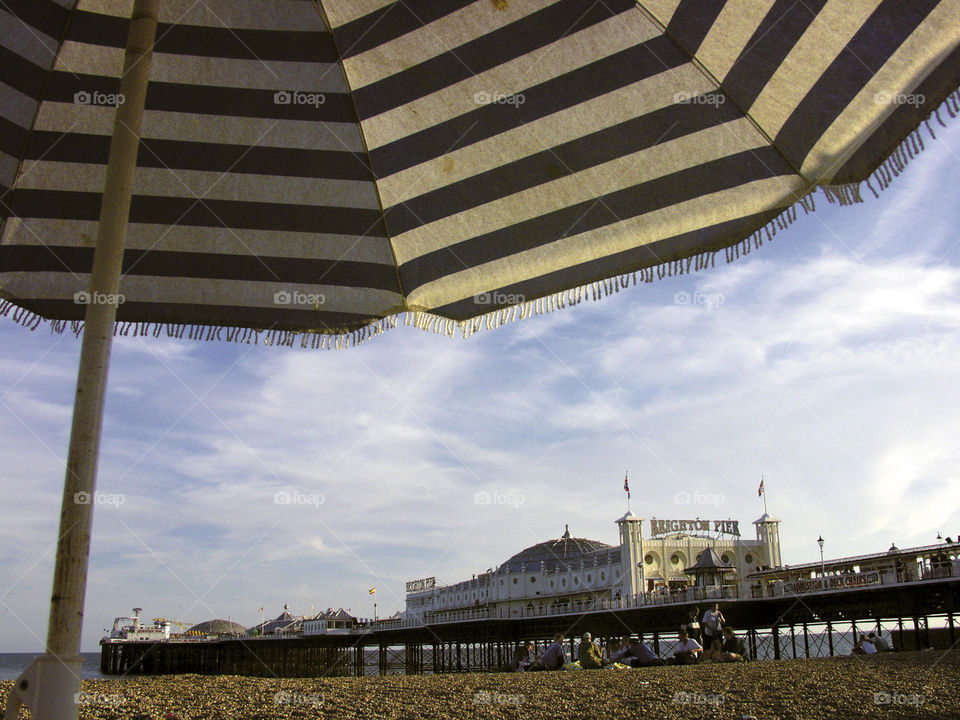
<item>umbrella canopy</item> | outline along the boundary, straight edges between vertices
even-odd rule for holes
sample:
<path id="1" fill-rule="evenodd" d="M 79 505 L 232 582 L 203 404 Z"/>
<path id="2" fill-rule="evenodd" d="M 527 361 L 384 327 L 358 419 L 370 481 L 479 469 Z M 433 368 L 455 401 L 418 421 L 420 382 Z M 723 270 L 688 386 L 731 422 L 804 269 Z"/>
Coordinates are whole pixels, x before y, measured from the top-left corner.
<path id="1" fill-rule="evenodd" d="M 809 192 L 822 185 L 830 198 L 856 202 L 864 179 L 879 190 L 923 144 L 915 130 L 943 101 L 953 114 L 960 67 L 960 3 L 955 0 L 705 2 L 701 0 L 618 0 L 586 6 L 571 0 L 408 2 L 162 1 L 124 256 L 118 320 L 140 324 L 135 332 L 184 332 L 186 325 L 305 331 L 360 339 L 396 323 L 397 312 L 427 313 L 415 322 L 448 332 L 490 325 L 617 289 L 629 281 L 703 268 L 724 248 L 727 261 L 752 250 L 812 203 Z M 131 2 L 113 0 L 17 0 L 0 9 L 2 66 L 0 140 L 0 309 L 27 324 L 49 317 L 57 329 L 83 318 L 110 136 Z M 253 333 L 210 329 L 203 336 L 247 341 Z M 319 334 L 307 334 L 303 343 L 328 344 Z"/>

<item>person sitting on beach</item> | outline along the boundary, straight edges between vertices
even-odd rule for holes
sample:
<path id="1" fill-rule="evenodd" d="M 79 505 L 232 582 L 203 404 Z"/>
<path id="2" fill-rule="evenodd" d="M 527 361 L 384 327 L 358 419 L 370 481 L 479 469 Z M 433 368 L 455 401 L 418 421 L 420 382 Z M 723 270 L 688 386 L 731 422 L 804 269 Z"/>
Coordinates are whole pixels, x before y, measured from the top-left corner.
<path id="1" fill-rule="evenodd" d="M 734 662 L 746 660 L 746 651 L 742 639 L 736 636 L 732 627 L 728 626 L 723 629 L 723 639 L 721 659 L 722 662 Z"/>
<path id="2" fill-rule="evenodd" d="M 888 641 L 881 636 L 881 631 L 876 632 L 878 633 L 870 632 L 867 637 L 869 641 L 873 644 L 878 652 L 890 652 L 892 649 Z"/>
<path id="3" fill-rule="evenodd" d="M 629 642 L 629 650 L 631 657 L 630 665 L 635 668 L 642 667 L 659 666 L 665 664 L 644 640 L 644 634 L 640 633 L 636 641 Z"/>
<path id="4" fill-rule="evenodd" d="M 578 651 L 578 659 L 582 669 L 600 669 L 604 667 L 604 663 L 599 649 L 593 641 L 590 633 L 584 633 Z"/>
<path id="5" fill-rule="evenodd" d="M 632 647 L 631 638 L 628 634 L 621 638 L 620 645 L 620 650 L 618 654 L 614 656 L 614 661 L 627 665 L 632 665 L 632 661 L 636 659 L 636 656 L 632 654 L 631 645 Z"/>
<path id="6" fill-rule="evenodd" d="M 875 645 L 869 640 L 865 634 L 861 634 L 858 641 L 854 646 L 849 655 L 870 654 L 875 654 L 877 651 Z"/>
<path id="7" fill-rule="evenodd" d="M 686 629 L 681 629 L 678 635 L 679 642 L 675 652 L 669 663 L 674 665 L 683 664 L 696 664 L 698 661 L 703 649 L 699 642 L 691 637 Z"/>
<path id="8" fill-rule="evenodd" d="M 603 653 L 604 662 L 610 664 L 618 661 L 621 651 L 621 643 L 619 639 L 614 638 L 606 643 Z"/>
<path id="9" fill-rule="evenodd" d="M 703 655 L 703 662 L 723 662 L 722 654 L 723 656 L 722 641 L 718 638 L 713 638 Z"/>
<path id="10" fill-rule="evenodd" d="M 679 629 L 686 631 L 689 637 L 694 640 L 699 644 L 701 630 L 699 620 L 699 609 L 695 606 L 690 611 L 687 617 L 681 625 Z"/>
<path id="11" fill-rule="evenodd" d="M 527 668 L 529 671 L 556 670 L 562 669 L 566 663 L 566 654 L 562 645 L 564 638 L 563 633 L 558 633 L 554 635 L 552 644 L 546 650 L 541 657 Z"/>
<path id="12" fill-rule="evenodd" d="M 518 646 L 514 652 L 509 665 L 509 669 L 513 671 L 525 671 L 535 660 L 534 651 L 535 647 L 532 641 Z"/>

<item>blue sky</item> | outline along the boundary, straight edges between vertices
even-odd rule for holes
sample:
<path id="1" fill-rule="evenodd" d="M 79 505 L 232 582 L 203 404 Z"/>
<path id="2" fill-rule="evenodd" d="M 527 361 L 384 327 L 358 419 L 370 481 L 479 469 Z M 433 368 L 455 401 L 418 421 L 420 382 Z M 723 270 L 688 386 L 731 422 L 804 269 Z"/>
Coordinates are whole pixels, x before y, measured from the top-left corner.
<path id="1" fill-rule="evenodd" d="M 403 608 L 404 581 L 429 576 L 453 583 L 501 563 L 520 549 L 563 533 L 616 543 L 615 519 L 625 511 L 623 473 L 630 472 L 634 511 L 646 518 L 737 518 L 749 533 L 762 508 L 756 489 L 764 474 L 770 512 L 780 518 L 784 563 L 817 560 L 816 536 L 823 534 L 828 558 L 935 542 L 936 534 L 960 536 L 960 208 L 960 122 L 944 130 L 878 200 L 840 209 L 817 194 L 817 210 L 734 264 L 629 289 L 604 299 L 457 340 L 402 326 L 357 348 L 339 352 L 120 337 L 114 346 L 101 457 L 83 644 L 90 651 L 113 618 L 141 605 L 147 615 L 195 622 L 221 616 L 249 625 L 289 604 L 296 615 L 340 605 L 363 617 L 373 613 L 369 588 L 375 586 L 381 617 Z M 0 324 L 0 651 L 34 651 L 43 643 L 80 340 L 17 327 L 8 319 Z M 714 496 L 712 505 L 683 503 L 695 493 Z M 477 493 L 491 493 L 499 502 L 476 503 Z M 711 301 L 682 304 L 683 294 Z"/>

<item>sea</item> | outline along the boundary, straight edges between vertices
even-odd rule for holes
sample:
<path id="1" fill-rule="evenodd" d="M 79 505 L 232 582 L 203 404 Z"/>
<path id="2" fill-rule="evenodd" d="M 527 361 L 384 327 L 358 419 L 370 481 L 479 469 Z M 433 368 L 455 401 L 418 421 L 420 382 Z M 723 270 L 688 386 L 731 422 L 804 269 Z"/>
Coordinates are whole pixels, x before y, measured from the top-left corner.
<path id="1" fill-rule="evenodd" d="M 43 653 L 37 652 L 35 653 L 0 653 L 0 681 L 8 681 L 17 679 L 35 657 Z M 86 652 L 80 654 L 84 661 L 81 670 L 81 678 L 86 679 L 119 679 L 115 676 L 105 677 L 99 672 L 100 652 Z"/>

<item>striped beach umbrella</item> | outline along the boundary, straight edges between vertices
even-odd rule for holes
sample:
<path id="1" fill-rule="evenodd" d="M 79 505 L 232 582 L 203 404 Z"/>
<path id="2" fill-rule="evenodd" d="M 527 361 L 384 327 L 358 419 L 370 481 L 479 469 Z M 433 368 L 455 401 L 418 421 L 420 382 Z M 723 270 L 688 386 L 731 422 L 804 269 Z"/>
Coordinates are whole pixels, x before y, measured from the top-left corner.
<path id="1" fill-rule="evenodd" d="M 25 325 L 84 333 L 46 657 L 34 665 L 15 693 L 41 717 L 75 717 L 76 669 L 91 507 L 72 502 L 76 492 L 92 492 L 111 336 L 117 332 L 312 346 L 344 346 L 405 322 L 440 332 L 466 334 L 671 274 L 698 271 L 754 250 L 814 204 L 815 189 L 830 202 L 853 203 L 881 190 L 925 144 L 924 130 L 960 110 L 960 0 L 410 0 L 0 0 L 0 312 Z"/>

